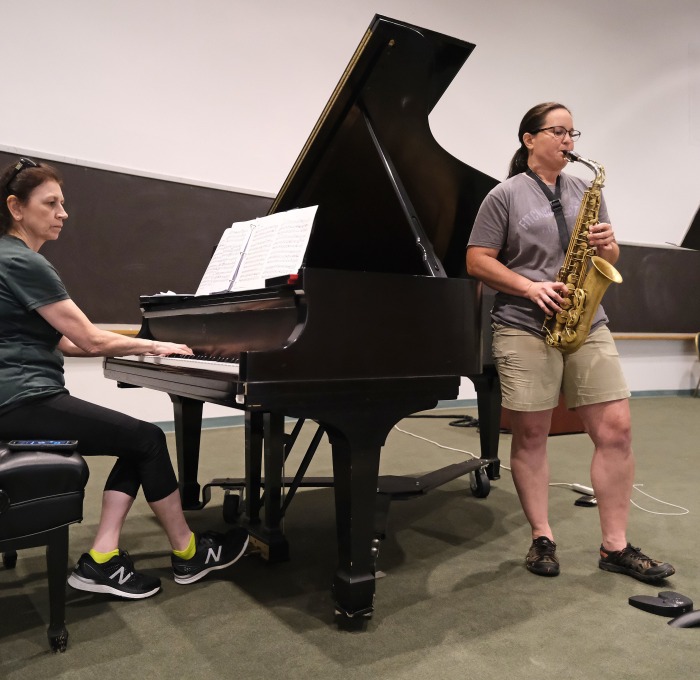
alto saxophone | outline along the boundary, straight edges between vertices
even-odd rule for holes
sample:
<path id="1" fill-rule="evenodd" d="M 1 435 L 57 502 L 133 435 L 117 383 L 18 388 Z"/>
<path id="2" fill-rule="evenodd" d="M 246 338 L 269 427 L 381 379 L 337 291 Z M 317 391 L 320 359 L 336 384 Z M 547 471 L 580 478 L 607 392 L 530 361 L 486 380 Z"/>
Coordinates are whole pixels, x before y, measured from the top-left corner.
<path id="1" fill-rule="evenodd" d="M 573 230 L 563 264 L 557 276 L 557 281 L 564 283 L 569 291 L 569 296 L 561 305 L 562 311 L 546 317 L 542 329 L 545 333 L 545 343 L 565 353 L 573 353 L 582 345 L 590 332 L 591 324 L 601 300 L 608 286 L 612 283 L 622 283 L 622 278 L 618 271 L 606 260 L 594 254 L 596 250 L 589 245 L 588 238 L 590 227 L 598 223 L 598 217 L 601 200 L 601 191 L 605 178 L 605 170 L 600 164 L 584 158 L 573 152 L 564 152 L 569 162 L 577 161 L 589 167 L 595 174 L 594 180 L 584 194 L 575 226 Z"/>

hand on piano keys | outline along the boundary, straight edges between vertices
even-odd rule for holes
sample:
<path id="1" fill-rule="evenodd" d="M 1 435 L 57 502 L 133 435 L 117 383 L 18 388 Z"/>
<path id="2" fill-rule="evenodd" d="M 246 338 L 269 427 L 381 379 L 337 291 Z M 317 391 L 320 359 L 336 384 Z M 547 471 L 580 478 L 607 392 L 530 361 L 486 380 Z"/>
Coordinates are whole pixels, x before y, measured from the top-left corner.
<path id="1" fill-rule="evenodd" d="M 179 355 L 184 356 L 193 355 L 194 353 L 192 349 L 186 345 L 177 343 L 154 340 L 151 347 L 142 354 L 147 355 L 164 356 Z"/>

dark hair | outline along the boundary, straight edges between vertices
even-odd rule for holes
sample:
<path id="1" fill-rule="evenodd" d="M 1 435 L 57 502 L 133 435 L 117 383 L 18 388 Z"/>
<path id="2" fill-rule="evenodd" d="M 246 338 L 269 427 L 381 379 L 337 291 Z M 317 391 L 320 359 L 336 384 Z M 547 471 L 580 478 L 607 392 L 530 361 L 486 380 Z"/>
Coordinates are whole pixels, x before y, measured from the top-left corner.
<path id="1" fill-rule="evenodd" d="M 518 132 L 518 138 L 520 142 L 520 146 L 511 160 L 509 168 L 508 178 L 512 177 L 527 170 L 528 150 L 523 141 L 523 137 L 525 133 L 533 133 L 537 130 L 543 127 L 547 116 L 552 110 L 563 109 L 570 112 L 568 108 L 560 103 L 552 102 L 545 102 L 537 105 L 531 108 L 524 116 L 520 124 Z"/>
<path id="2" fill-rule="evenodd" d="M 62 179 L 55 168 L 45 163 L 37 163 L 35 167 L 30 165 L 25 165 L 19 172 L 15 173 L 19 160 L 5 168 L 0 175 L 0 236 L 6 234 L 14 222 L 7 205 L 7 200 L 10 195 L 16 196 L 21 203 L 26 203 L 34 189 L 48 181 L 55 181 L 61 186 Z"/>

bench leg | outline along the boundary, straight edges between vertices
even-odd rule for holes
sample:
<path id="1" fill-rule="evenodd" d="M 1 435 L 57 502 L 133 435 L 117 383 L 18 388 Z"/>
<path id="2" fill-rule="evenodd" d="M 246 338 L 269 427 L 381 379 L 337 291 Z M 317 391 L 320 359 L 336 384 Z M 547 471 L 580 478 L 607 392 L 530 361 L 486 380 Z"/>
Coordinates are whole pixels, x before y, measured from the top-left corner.
<path id="1" fill-rule="evenodd" d="M 48 640 L 53 652 L 66 652 L 68 633 L 65 624 L 66 576 L 68 561 L 68 548 L 69 544 L 68 531 L 68 526 L 64 526 L 51 532 L 46 548 L 50 609 L 50 624 L 47 631 Z"/>

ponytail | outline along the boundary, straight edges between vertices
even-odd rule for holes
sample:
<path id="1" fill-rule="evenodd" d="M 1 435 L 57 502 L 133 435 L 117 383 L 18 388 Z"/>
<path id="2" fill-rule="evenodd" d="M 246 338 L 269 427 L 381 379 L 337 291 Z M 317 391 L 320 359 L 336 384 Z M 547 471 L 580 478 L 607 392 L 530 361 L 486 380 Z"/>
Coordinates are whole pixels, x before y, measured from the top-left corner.
<path id="1" fill-rule="evenodd" d="M 515 153 L 511 160 L 509 167 L 508 178 L 509 178 L 526 171 L 528 167 L 528 150 L 521 141 L 521 145 Z"/>

